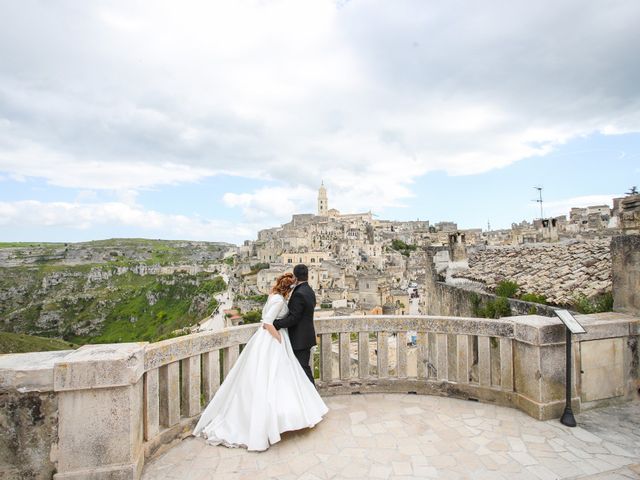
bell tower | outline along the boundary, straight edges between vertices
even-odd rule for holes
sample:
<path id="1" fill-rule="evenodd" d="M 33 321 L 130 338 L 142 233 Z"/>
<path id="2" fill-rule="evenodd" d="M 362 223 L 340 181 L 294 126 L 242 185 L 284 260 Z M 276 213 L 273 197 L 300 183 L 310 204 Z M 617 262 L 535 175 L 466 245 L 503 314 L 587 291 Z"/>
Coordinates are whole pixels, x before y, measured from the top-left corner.
<path id="1" fill-rule="evenodd" d="M 324 186 L 323 181 L 318 192 L 318 211 L 317 216 L 328 216 L 328 202 L 326 189 Z"/>

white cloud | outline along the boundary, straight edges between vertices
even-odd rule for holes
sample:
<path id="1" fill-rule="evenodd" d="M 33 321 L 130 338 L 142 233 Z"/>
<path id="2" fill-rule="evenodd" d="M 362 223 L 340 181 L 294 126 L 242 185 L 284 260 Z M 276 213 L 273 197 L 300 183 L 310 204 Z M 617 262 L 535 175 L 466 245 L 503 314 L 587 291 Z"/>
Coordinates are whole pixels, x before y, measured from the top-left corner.
<path id="1" fill-rule="evenodd" d="M 32 227 L 55 228 L 64 228 L 76 230 L 85 230 L 105 226 L 112 228 L 129 227 L 140 234 L 155 238 L 169 238 L 193 240 L 227 241 L 235 244 L 253 235 L 256 229 L 265 226 L 258 224 L 232 222 L 206 219 L 181 215 L 164 214 L 153 210 L 146 210 L 139 206 L 118 202 L 96 203 L 66 202 L 44 202 L 29 200 L 28 201 L 0 202 L 0 226 L 19 229 Z"/>
<path id="2" fill-rule="evenodd" d="M 224 195 L 226 205 L 241 208 L 248 222 L 283 217 L 301 205 L 309 212 L 315 210 L 315 189 L 323 177 L 330 189 L 332 205 L 346 212 L 400 206 L 411 200 L 414 178 L 441 169 L 452 175 L 468 175 L 506 166 L 523 158 L 545 154 L 572 138 L 597 133 L 640 132 L 640 63 L 636 61 L 640 32 L 634 22 L 640 15 L 640 3 L 630 0 L 604 5 L 596 0 L 466 3 L 461 15 L 459 3 L 407 1 L 336 2 L 329 0 L 262 0 L 161 2 L 41 2 L 26 0 L 4 4 L 0 29 L 0 172 L 17 178 L 40 177 L 59 187 L 129 192 L 160 185 L 188 183 L 214 175 L 225 174 L 279 181 L 283 188 Z"/>
<path id="3" fill-rule="evenodd" d="M 259 189 L 252 193 L 244 193 L 240 194 L 230 193 L 226 193 L 223 197 L 223 202 L 230 207 L 240 207 L 247 221 L 269 221 L 274 218 L 285 218 L 289 217 L 293 214 L 305 211 L 315 211 L 314 202 L 316 191 L 312 190 L 308 188 L 299 186 L 295 188 L 271 187 Z"/>

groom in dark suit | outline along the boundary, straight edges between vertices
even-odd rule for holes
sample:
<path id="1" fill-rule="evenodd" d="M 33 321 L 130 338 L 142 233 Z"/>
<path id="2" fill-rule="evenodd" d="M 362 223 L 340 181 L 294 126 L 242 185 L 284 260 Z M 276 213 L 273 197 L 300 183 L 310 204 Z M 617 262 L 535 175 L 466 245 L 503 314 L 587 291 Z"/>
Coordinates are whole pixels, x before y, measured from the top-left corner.
<path id="1" fill-rule="evenodd" d="M 293 273 L 297 283 L 290 297 L 288 304 L 289 314 L 283 318 L 274 320 L 273 325 L 276 329 L 287 328 L 293 351 L 300 364 L 311 382 L 315 384 L 312 371 L 309 364 L 311 347 L 317 345 L 313 319 L 316 302 L 315 293 L 308 283 L 308 267 L 303 264 L 299 264 L 294 267 Z"/>

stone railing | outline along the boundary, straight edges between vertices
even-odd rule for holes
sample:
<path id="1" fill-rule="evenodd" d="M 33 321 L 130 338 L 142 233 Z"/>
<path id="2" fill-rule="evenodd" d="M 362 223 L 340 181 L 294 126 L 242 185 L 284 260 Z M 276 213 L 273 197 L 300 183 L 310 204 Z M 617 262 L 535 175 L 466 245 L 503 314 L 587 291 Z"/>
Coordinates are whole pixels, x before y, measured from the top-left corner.
<path id="1" fill-rule="evenodd" d="M 132 479 L 140 477 L 145 460 L 190 433 L 203 407 L 210 400 L 259 325 L 247 325 L 216 332 L 204 332 L 151 344 L 139 343 L 84 346 L 75 351 L 8 355 L 0 356 L 0 424 L 8 427 L 0 436 L 0 477 L 4 478 L 109 479 Z M 495 320 L 448 317 L 407 316 L 331 317 L 315 321 L 320 341 L 312 360 L 321 394 L 389 392 L 446 395 L 516 407 L 539 419 L 559 418 L 564 404 L 564 327 L 554 318 L 536 316 L 512 317 Z M 596 404 L 602 400 L 635 398 L 638 387 L 638 319 L 620 313 L 579 317 L 589 333 L 575 339 L 575 372 L 572 400 L 575 410 Z M 415 334 L 415 345 L 406 341 Z"/>
<path id="2" fill-rule="evenodd" d="M 319 336 L 319 388 L 327 394 L 338 393 L 392 392 L 446 395 L 484 400 L 512 405 L 514 388 L 513 353 L 514 323 L 507 320 L 487 320 L 449 317 L 364 316 L 360 317 L 336 317 L 316 322 Z M 415 348 L 410 348 L 407 339 L 415 334 Z M 357 356 L 357 369 L 353 368 L 353 356 Z M 358 348 L 351 347 L 354 342 Z"/>

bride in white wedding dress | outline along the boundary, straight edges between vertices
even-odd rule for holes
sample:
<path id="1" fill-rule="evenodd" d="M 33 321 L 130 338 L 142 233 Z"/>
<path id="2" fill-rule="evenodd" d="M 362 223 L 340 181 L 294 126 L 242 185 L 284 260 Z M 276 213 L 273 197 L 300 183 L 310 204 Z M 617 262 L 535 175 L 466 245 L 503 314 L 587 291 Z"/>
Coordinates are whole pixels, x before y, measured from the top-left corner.
<path id="1" fill-rule="evenodd" d="M 286 327 L 277 331 L 259 328 L 246 345 L 214 397 L 205 409 L 192 434 L 206 438 L 208 443 L 224 445 L 230 447 L 245 447 L 253 451 L 262 451 L 280 440 L 282 432 L 312 427 L 322 420 L 328 409 L 294 355 Z M 294 281 L 293 274 L 287 273 L 278 278 L 263 309 L 261 322 L 272 324 L 274 319 L 284 317 L 289 312 L 286 301 Z"/>

